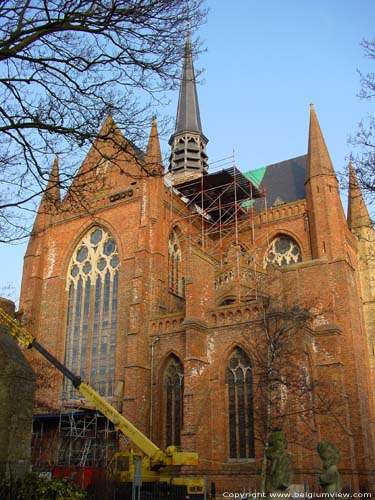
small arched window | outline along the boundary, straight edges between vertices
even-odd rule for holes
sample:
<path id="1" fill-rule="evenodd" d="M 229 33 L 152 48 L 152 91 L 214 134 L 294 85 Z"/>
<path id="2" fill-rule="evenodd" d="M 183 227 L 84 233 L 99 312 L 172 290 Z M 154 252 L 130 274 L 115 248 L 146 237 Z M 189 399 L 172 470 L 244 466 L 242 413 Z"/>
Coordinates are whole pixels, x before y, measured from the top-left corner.
<path id="1" fill-rule="evenodd" d="M 229 434 L 229 440 L 230 458 L 254 458 L 254 430 L 253 407 L 252 372 L 249 358 L 242 349 L 236 348 L 232 354 L 228 363 L 226 371 L 226 383 L 228 392 L 229 416 L 228 414 Z"/>
<path id="2" fill-rule="evenodd" d="M 168 269 L 169 291 L 175 294 L 184 297 L 184 279 L 181 275 L 181 249 L 179 239 L 177 235 L 176 231 L 172 231 L 169 239 L 168 246 Z"/>
<path id="3" fill-rule="evenodd" d="M 118 277 L 119 258 L 116 243 L 112 236 L 102 228 L 94 227 L 84 236 L 76 248 L 71 259 L 67 276 L 68 310 L 65 352 L 65 365 L 84 380 L 88 380 L 103 396 L 112 396 L 115 372 L 116 327 L 117 322 Z M 70 397 L 74 397 L 75 393 L 67 383 L 65 389 Z"/>
<path id="4" fill-rule="evenodd" d="M 236 301 L 236 299 L 232 297 L 227 298 L 223 299 L 219 305 L 219 307 L 223 306 L 227 306 L 235 303 Z"/>
<path id="5" fill-rule="evenodd" d="M 285 235 L 280 235 L 274 238 L 268 248 L 264 257 L 264 267 L 266 267 L 268 263 L 272 263 L 281 266 L 285 266 L 297 263 L 302 261 L 302 255 L 301 250 L 298 244 L 294 239 L 289 236 Z"/>
<path id="6" fill-rule="evenodd" d="M 172 444 L 177 446 L 181 444 L 181 432 L 183 421 L 183 396 L 184 376 L 183 365 L 177 357 L 172 356 L 168 364 L 165 372 L 164 381 L 165 400 L 166 404 L 165 412 L 166 424 L 166 446 L 172 445 Z"/>

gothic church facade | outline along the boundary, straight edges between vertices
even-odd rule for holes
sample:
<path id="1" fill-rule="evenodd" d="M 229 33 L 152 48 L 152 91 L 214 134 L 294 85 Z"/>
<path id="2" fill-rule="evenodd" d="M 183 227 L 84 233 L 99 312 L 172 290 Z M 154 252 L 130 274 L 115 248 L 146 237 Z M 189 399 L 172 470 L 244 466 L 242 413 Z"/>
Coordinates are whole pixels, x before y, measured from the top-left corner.
<path id="1" fill-rule="evenodd" d="M 187 39 L 175 131 L 170 140 L 171 156 L 168 173 L 162 163 L 156 120 L 152 124 L 145 155 L 128 142 L 109 115 L 65 199 L 60 199 L 58 161 L 53 166 L 47 191 L 42 200 L 25 257 L 20 307 L 25 321 L 41 343 L 74 372 L 90 383 L 161 448 L 173 444 L 199 452 L 200 464 L 193 474 L 215 482 L 218 490 L 258 487 L 264 445 L 257 410 L 263 404 L 257 392 L 258 371 L 250 344 L 263 328 L 266 307 L 275 299 L 284 309 L 297 305 L 314 310 L 315 316 L 303 331 L 300 364 L 311 381 L 333 381 L 343 404 L 324 414 L 298 413 L 284 425 L 293 459 L 294 483 L 318 491 L 318 470 L 322 467 L 315 448 L 321 439 L 329 439 L 339 447 L 342 459 L 339 465 L 345 485 L 353 491 L 372 491 L 375 476 L 374 457 L 374 270 L 369 257 L 374 253 L 374 233 L 353 169 L 350 174 L 349 211 L 345 217 L 335 173 L 314 108 L 310 108 L 310 123 L 307 154 L 257 171 L 242 173 L 235 167 L 210 173 L 206 151 L 207 140 L 202 130 L 190 45 Z M 92 412 L 59 375 L 34 361 L 41 378 L 34 417 L 57 428 L 56 413 Z"/>

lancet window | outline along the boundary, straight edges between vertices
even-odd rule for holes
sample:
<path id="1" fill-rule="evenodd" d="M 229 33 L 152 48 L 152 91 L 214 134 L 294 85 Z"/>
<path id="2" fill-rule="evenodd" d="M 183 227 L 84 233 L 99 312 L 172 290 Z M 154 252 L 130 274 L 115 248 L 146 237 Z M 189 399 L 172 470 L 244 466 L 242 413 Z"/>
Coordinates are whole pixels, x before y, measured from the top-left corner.
<path id="1" fill-rule="evenodd" d="M 76 248 L 71 259 L 67 277 L 68 309 L 65 354 L 65 365 L 84 380 L 88 380 L 102 395 L 109 397 L 113 395 L 113 388 L 115 373 L 115 358 L 118 292 L 118 278 L 119 258 L 116 243 L 111 234 L 101 227 L 94 227 L 84 236 Z M 66 390 L 68 397 L 73 398 L 75 394 L 74 390 L 68 388 L 67 384 Z"/>
<path id="2" fill-rule="evenodd" d="M 183 365 L 177 357 L 172 356 L 168 364 L 165 373 L 164 382 L 166 409 L 165 408 L 166 428 L 166 445 L 168 446 L 172 444 L 177 446 L 181 444 L 181 431 L 183 423 L 183 398 L 184 374 Z"/>
<path id="3" fill-rule="evenodd" d="M 252 372 L 249 358 L 242 349 L 236 348 L 232 354 L 227 365 L 226 374 L 226 382 L 228 393 L 228 406 L 229 444 L 230 458 L 235 459 L 254 458 L 254 436 L 253 403 Z"/>
<path id="4" fill-rule="evenodd" d="M 181 274 L 181 249 L 179 239 L 177 235 L 176 231 L 172 231 L 169 239 L 168 246 L 168 255 L 169 287 L 169 291 L 178 295 L 184 296 L 184 282 L 183 278 Z"/>

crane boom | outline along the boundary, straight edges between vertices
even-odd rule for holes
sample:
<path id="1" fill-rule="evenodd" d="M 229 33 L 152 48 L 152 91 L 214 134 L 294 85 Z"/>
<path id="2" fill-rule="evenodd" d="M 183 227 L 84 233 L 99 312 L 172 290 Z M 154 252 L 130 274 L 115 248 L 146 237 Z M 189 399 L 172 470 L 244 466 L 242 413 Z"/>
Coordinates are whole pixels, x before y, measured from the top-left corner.
<path id="1" fill-rule="evenodd" d="M 185 465 L 198 465 L 198 454 L 194 452 L 188 452 L 180 451 L 174 446 L 169 446 L 166 450 L 162 450 L 155 444 L 120 413 L 103 397 L 87 383 L 82 382 L 81 378 L 73 373 L 40 344 L 37 341 L 28 330 L 23 327 L 0 307 L 0 324 L 6 325 L 13 336 L 25 347 L 29 349 L 34 348 L 44 357 L 56 367 L 59 371 L 71 381 L 76 390 L 90 402 L 106 417 L 114 424 L 115 429 L 119 431 L 131 440 L 150 460 L 151 468 L 155 470 L 161 467 L 172 465 L 176 466 Z"/>
<path id="2" fill-rule="evenodd" d="M 0 323 L 8 327 L 10 332 L 21 344 L 27 348 L 30 348 L 35 339 L 30 332 L 23 327 L 13 318 L 8 314 L 0 307 Z"/>

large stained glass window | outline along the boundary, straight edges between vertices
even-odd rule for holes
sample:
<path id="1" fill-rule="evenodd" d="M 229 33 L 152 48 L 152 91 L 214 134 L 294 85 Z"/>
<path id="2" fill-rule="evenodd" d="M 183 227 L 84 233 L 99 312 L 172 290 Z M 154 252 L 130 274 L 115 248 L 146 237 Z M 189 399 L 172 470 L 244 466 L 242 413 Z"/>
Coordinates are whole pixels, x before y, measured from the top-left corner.
<path id="1" fill-rule="evenodd" d="M 72 371 L 91 384 L 104 396 L 113 396 L 113 390 L 115 363 L 116 329 L 118 289 L 118 276 L 119 258 L 115 241 L 107 231 L 99 227 L 93 227 L 83 238 L 74 252 L 69 267 L 67 279 L 68 301 L 68 309 L 65 356 L 65 364 Z M 68 383 L 65 388 L 68 393 L 68 397 L 74 397 L 74 390 L 68 388 Z"/>
<path id="2" fill-rule="evenodd" d="M 254 433 L 253 410 L 252 372 L 249 358 L 243 350 L 236 348 L 231 356 L 227 366 L 226 375 L 226 381 L 228 393 L 229 413 L 228 417 L 229 431 L 229 442 L 230 458 L 254 458 Z"/>
<path id="3" fill-rule="evenodd" d="M 183 366 L 177 357 L 171 356 L 165 372 L 164 383 L 166 407 L 165 415 L 166 421 L 166 445 L 168 446 L 173 444 L 177 446 L 181 444 L 181 432 L 183 420 Z"/>

